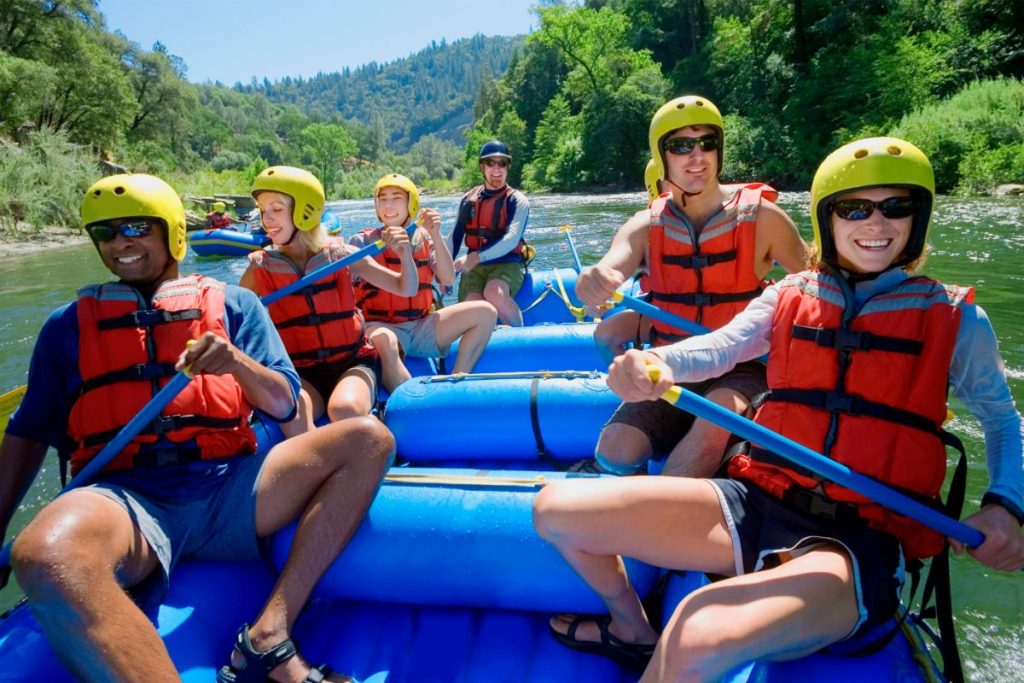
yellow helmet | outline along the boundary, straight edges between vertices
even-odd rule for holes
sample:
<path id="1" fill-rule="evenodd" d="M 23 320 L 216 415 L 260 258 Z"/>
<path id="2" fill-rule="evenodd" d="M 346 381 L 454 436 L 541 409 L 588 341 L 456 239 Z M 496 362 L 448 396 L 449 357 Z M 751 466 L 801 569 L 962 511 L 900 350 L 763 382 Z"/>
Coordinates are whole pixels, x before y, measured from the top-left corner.
<path id="1" fill-rule="evenodd" d="M 652 201 L 658 197 L 661 193 L 659 187 L 660 182 L 658 165 L 652 158 L 647 164 L 644 175 L 644 180 L 646 188 L 649 194 L 649 199 Z"/>
<path id="2" fill-rule="evenodd" d="M 137 217 L 156 218 L 165 224 L 170 257 L 179 262 L 186 254 L 186 231 L 185 210 L 180 198 L 173 188 L 160 178 L 144 174 L 120 174 L 103 178 L 92 185 L 85 194 L 81 208 L 81 218 L 85 226 L 108 220 Z"/>
<path id="3" fill-rule="evenodd" d="M 217 213 L 222 213 L 225 211 L 226 207 L 225 203 L 219 201 L 212 204 L 212 210 Z"/>
<path id="4" fill-rule="evenodd" d="M 380 190 L 386 187 L 396 187 L 406 192 L 408 196 L 408 212 L 410 221 L 415 221 L 418 213 L 420 198 L 418 189 L 414 183 L 406 176 L 394 173 L 384 175 L 378 180 L 373 189 L 373 195 L 375 202 L 379 194 Z M 380 219 L 379 211 L 378 213 L 378 219 Z"/>
<path id="5" fill-rule="evenodd" d="M 665 138 L 674 131 L 688 126 L 705 125 L 715 128 L 718 135 L 718 175 L 723 170 L 724 126 L 723 119 L 717 107 L 709 100 L 699 96 L 689 95 L 676 98 L 666 103 L 659 108 L 652 118 L 649 131 L 649 144 L 651 155 L 658 172 L 658 179 L 666 179 L 663 143 Z"/>
<path id="6" fill-rule="evenodd" d="M 298 230 L 306 232 L 313 230 L 320 224 L 326 201 L 324 189 L 319 180 L 311 173 L 303 169 L 287 166 L 274 166 L 263 170 L 253 182 L 251 193 L 254 198 L 264 191 L 277 192 L 291 197 L 294 201 L 293 216 L 293 223 Z"/>
<path id="7" fill-rule="evenodd" d="M 811 215 L 814 238 L 823 260 L 834 263 L 837 256 L 835 244 L 831 234 L 829 216 L 833 199 L 839 195 L 855 190 L 878 186 L 907 187 L 916 201 L 910 237 L 900 264 L 912 261 L 922 254 L 926 241 L 932 212 L 935 187 L 933 170 L 927 156 L 916 146 L 904 140 L 890 137 L 862 139 L 845 145 L 829 154 L 819 167 L 813 179 L 811 191 Z"/>

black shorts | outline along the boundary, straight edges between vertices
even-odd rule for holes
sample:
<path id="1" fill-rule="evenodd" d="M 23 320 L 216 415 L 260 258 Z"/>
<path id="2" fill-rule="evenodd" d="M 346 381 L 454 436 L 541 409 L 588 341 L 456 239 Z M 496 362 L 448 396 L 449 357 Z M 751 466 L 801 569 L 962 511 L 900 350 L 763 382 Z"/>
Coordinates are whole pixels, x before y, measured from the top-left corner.
<path id="1" fill-rule="evenodd" d="M 654 460 L 663 460 L 687 434 L 694 422 L 694 416 L 662 400 L 621 404 L 605 425 L 624 424 L 634 427 L 646 435 L 650 443 Z M 704 397 L 714 389 L 725 388 L 734 390 L 752 402 L 755 396 L 767 390 L 765 365 L 757 360 L 739 364 L 729 372 L 719 377 L 692 384 L 679 385 Z"/>
<path id="2" fill-rule="evenodd" d="M 894 536 L 859 523 L 846 523 L 797 511 L 750 482 L 728 479 L 713 479 L 733 541 L 736 573 L 743 574 L 777 566 L 796 550 L 828 542 L 840 544 L 847 550 L 853 566 L 859 616 L 858 621 L 846 639 L 861 635 L 897 615 L 905 574 L 904 561 L 899 542 Z"/>
<path id="3" fill-rule="evenodd" d="M 308 367 L 296 368 L 299 377 L 307 382 L 317 390 L 326 405 L 334 389 L 347 371 L 357 368 L 363 368 L 372 376 L 371 387 L 371 395 L 376 402 L 377 388 L 380 382 L 381 365 L 379 355 L 373 347 L 366 345 L 351 359 L 343 362 L 323 363 Z"/>

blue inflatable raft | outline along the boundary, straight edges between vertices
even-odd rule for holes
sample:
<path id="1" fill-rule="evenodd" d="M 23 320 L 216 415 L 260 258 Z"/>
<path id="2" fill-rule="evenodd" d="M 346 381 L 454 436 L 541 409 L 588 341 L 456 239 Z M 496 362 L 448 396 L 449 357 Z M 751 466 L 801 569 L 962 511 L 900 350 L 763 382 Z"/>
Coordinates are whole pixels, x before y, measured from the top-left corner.
<path id="1" fill-rule="evenodd" d="M 271 241 L 264 234 L 247 232 L 223 228 L 217 229 L 195 231 L 188 234 L 188 240 L 192 249 L 199 257 L 223 257 L 244 256 L 251 252 L 258 250 Z"/>
<path id="2" fill-rule="evenodd" d="M 383 418 L 396 436 L 400 458 L 426 467 L 392 467 L 366 518 L 347 548 L 328 570 L 299 619 L 294 634 L 306 658 L 352 675 L 357 683 L 490 682 L 629 683 L 640 677 L 607 659 L 566 649 L 548 635 L 548 619 L 554 612 L 602 612 L 601 602 L 553 549 L 533 532 L 531 508 L 535 492 L 552 480 L 582 475 L 551 471 L 592 453 L 600 426 L 618 403 L 595 370 L 591 323 L 499 330 L 480 363 L 490 374 L 453 377 L 420 377 L 401 386 L 388 401 Z M 271 566 L 263 563 L 187 561 L 175 568 L 165 600 L 151 615 L 184 682 L 209 683 L 228 656 L 238 627 L 256 616 L 274 581 Z M 819 654 L 786 663 L 755 662 L 733 673 L 729 681 L 935 681 L 934 670 L 927 677 L 914 658 L 928 659 L 904 637 L 897 637 L 879 651 L 858 659 Z M 25 603 L 0 618 L 0 681 L 72 681 L 59 663 Z M 631 581 L 669 616 L 679 601 L 705 580 L 699 575 L 668 576 L 664 593 L 652 592 L 662 571 L 627 559 Z M 283 567 L 294 529 L 287 529 L 272 538 L 270 560 Z M 274 440 L 261 431 L 261 445 Z"/>

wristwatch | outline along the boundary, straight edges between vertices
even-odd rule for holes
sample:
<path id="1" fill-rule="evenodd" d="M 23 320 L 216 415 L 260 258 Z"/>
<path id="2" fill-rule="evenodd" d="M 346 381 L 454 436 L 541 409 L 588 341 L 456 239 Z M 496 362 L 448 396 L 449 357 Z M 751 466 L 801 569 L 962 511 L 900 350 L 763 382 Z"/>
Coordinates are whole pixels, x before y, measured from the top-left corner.
<path id="1" fill-rule="evenodd" d="M 1020 526 L 1024 527 L 1024 511 L 1018 506 L 1005 496 L 991 492 L 986 492 L 983 496 L 981 502 L 982 506 L 990 504 L 996 504 L 1007 510 L 1010 514 L 1016 518 Z"/>

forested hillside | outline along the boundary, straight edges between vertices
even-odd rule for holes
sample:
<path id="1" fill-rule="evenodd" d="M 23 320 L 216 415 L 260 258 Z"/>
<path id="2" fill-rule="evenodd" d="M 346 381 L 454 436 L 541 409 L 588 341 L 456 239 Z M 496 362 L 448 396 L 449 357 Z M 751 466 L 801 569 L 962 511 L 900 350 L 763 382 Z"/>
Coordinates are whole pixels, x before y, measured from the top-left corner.
<path id="1" fill-rule="evenodd" d="M 507 141 L 516 159 L 510 181 L 532 191 L 639 187 L 648 152 L 647 127 L 658 105 L 679 94 L 698 93 L 714 100 L 726 116 L 726 180 L 765 179 L 782 188 L 805 188 L 819 160 L 835 146 L 862 135 L 898 134 L 919 144 L 934 160 L 940 192 L 986 193 L 1001 183 L 1024 182 L 1024 0 L 627 0 L 545 1 L 538 3 L 539 29 L 527 37 L 481 37 L 427 46 L 406 59 L 331 73 L 327 63 L 316 77 L 235 85 L 188 83 L 187 65 L 158 42 L 146 50 L 126 36 L 108 31 L 96 0 L 1 0 L 0 5 L 0 230 L 19 224 L 75 224 L 78 194 L 99 174 L 98 159 L 165 176 L 183 193 L 245 192 L 256 173 L 270 163 L 307 166 L 322 179 L 331 197 L 365 197 L 380 174 L 400 170 L 431 191 L 454 191 L 479 181 L 475 152 L 492 135 Z"/>
<path id="2" fill-rule="evenodd" d="M 242 91 L 262 93 L 272 102 L 294 104 L 309 115 L 327 117 L 339 114 L 346 120 L 360 122 L 384 138 L 384 144 L 393 151 L 403 153 L 423 136 L 430 134 L 463 145 L 461 127 L 471 122 L 473 104 L 482 85 L 503 75 L 515 49 L 522 45 L 522 38 L 478 36 L 449 44 L 442 40 L 404 59 L 383 65 L 372 62 L 354 69 L 344 68 L 341 72 L 323 73 L 309 79 L 286 78 L 275 83 L 265 79 L 261 84 L 236 88 Z"/>

